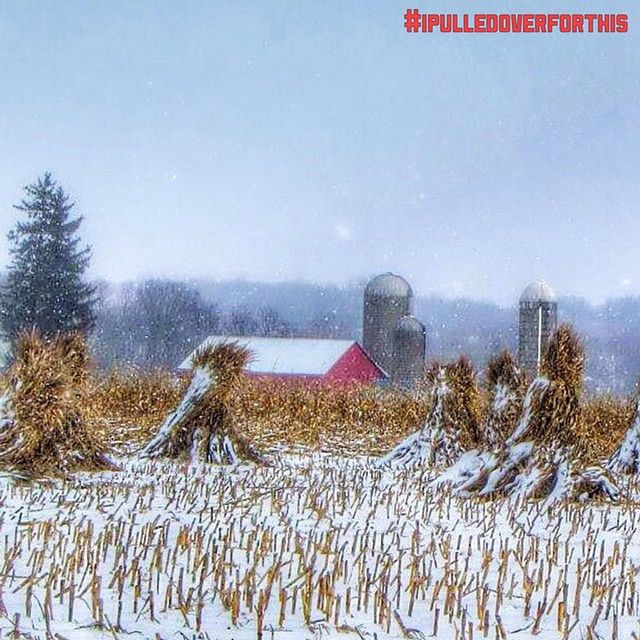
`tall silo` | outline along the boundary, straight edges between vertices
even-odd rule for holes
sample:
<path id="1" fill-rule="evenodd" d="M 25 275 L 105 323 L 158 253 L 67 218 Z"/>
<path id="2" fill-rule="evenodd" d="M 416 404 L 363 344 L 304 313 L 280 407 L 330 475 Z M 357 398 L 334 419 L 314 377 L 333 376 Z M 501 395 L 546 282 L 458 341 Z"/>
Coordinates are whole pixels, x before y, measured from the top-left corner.
<path id="1" fill-rule="evenodd" d="M 394 341 L 393 345 L 394 351 L 392 371 L 393 382 L 403 388 L 410 388 L 416 385 L 422 379 L 424 375 L 426 344 L 426 328 L 418 319 L 410 314 L 399 319 L 394 330 Z"/>
<path id="2" fill-rule="evenodd" d="M 394 330 L 400 318 L 411 313 L 413 293 L 409 284 L 401 277 L 391 273 L 385 273 L 375 277 L 367 284 L 364 294 L 363 333 L 363 347 L 372 359 L 389 375 L 393 378 L 393 352 Z"/>
<path id="3" fill-rule="evenodd" d="M 557 326 L 557 298 L 552 288 L 543 280 L 539 280 L 528 285 L 524 290 L 520 298 L 519 309 L 519 342 L 518 361 L 524 371 L 533 376 L 537 375 L 549 341 Z"/>

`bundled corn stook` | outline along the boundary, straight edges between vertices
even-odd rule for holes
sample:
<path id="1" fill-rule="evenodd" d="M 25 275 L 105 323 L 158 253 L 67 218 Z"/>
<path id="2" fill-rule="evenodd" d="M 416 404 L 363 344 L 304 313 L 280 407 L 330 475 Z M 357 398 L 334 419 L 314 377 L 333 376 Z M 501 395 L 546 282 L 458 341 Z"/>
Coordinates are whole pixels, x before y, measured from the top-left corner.
<path id="1" fill-rule="evenodd" d="M 631 475 L 635 475 L 640 473 L 640 394 L 636 400 L 633 421 L 622 442 L 610 458 L 606 465 L 611 471 Z"/>
<path id="2" fill-rule="evenodd" d="M 250 352 L 245 348 L 234 343 L 222 343 L 212 347 L 205 347 L 197 352 L 192 362 L 193 378 L 177 408 L 169 414 L 155 436 L 142 450 L 141 456 L 148 458 L 162 457 L 220 464 L 236 464 L 242 461 L 264 463 L 264 459 L 236 432 L 229 407 L 232 394 L 237 392 L 243 377 L 243 371 L 250 359 Z"/>
<path id="3" fill-rule="evenodd" d="M 89 359 L 85 339 L 79 334 L 63 334 L 47 341 L 34 331 L 21 335 L 16 346 L 15 361 L 10 371 L 10 385 L 3 398 L 0 410 L 2 414 L 0 429 L 0 467 L 23 478 L 58 477 L 77 471 L 94 471 L 114 469 L 114 465 L 107 455 L 106 435 L 90 413 L 87 386 Z"/>
<path id="4" fill-rule="evenodd" d="M 485 446 L 492 447 L 502 445 L 513 431 L 520 415 L 524 396 L 526 389 L 524 374 L 517 365 L 515 360 L 509 351 L 505 350 L 488 361 L 486 372 L 486 380 L 489 402 L 489 406 L 482 433 L 482 439 Z"/>
<path id="5" fill-rule="evenodd" d="M 411 435 L 393 450 L 378 461 L 378 465 L 407 466 L 422 464 L 432 466 L 450 465 L 465 451 L 478 445 L 480 436 L 478 426 L 480 422 L 480 395 L 476 384 L 475 373 L 469 360 L 463 357 L 456 362 L 443 366 L 437 364 L 433 365 L 428 373 L 427 378 L 432 396 L 431 409 L 426 422 L 420 430 Z"/>
<path id="6" fill-rule="evenodd" d="M 578 436 L 580 428 L 580 397 L 583 379 L 584 355 L 583 345 L 568 325 L 562 325 L 553 336 L 545 357 L 542 374 L 530 383 L 522 407 L 520 418 L 512 434 L 496 451 L 472 451 L 462 456 L 458 462 L 438 479 L 437 483 L 450 482 L 462 495 L 519 495 L 526 498 L 544 498 L 553 501 L 570 498 L 602 497 L 616 500 L 619 496 L 619 490 L 606 471 L 600 467 L 586 465 L 585 449 Z"/>

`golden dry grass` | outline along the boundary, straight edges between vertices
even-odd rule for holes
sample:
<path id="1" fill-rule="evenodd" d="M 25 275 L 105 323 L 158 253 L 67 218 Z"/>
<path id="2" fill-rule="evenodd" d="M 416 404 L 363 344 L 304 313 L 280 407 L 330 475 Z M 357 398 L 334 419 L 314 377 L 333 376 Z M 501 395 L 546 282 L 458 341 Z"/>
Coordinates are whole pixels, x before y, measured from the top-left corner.
<path id="1" fill-rule="evenodd" d="M 381 455 L 423 424 L 428 412 L 428 403 L 423 397 L 417 397 L 395 390 L 383 391 L 367 386 L 340 388 L 324 386 L 303 386 L 271 381 L 252 381 L 232 401 L 232 410 L 237 418 L 239 430 L 260 448 L 303 446 L 344 455 Z"/>
<path id="2" fill-rule="evenodd" d="M 277 381 L 249 379 L 229 399 L 229 406 L 239 433 L 262 450 L 283 447 L 307 447 L 333 453 L 380 455 L 422 425 L 428 413 L 428 402 L 424 395 L 412 395 L 396 390 L 382 391 L 366 386 L 346 388 L 295 385 Z M 179 378 L 166 371 L 147 372 L 115 370 L 101 378 L 96 376 L 93 381 L 91 401 L 95 408 L 110 423 L 112 443 L 118 448 L 139 447 L 152 437 L 167 414 L 177 406 L 189 382 L 188 375 Z"/>
<path id="3" fill-rule="evenodd" d="M 307 447 L 347 455 L 382 455 L 424 424 L 430 408 L 429 400 L 423 395 L 414 396 L 394 390 L 382 391 L 368 387 L 340 388 L 296 386 L 279 382 L 251 381 L 230 402 L 239 432 L 261 449 L 284 447 Z M 129 445 L 139 447 L 154 434 L 168 412 L 175 408 L 186 386 L 188 378 L 177 379 L 168 372 L 157 371 L 149 373 L 117 370 L 96 381 L 91 394 L 96 412 L 106 418 L 110 426 L 110 437 L 113 445 L 119 448 Z M 631 422 L 634 404 L 630 397 L 601 395 L 583 399 L 577 436 L 584 444 L 587 458 L 594 462 L 607 457 L 621 441 Z M 483 390 L 483 407 L 491 405 Z"/>
<path id="4" fill-rule="evenodd" d="M 94 411 L 108 421 L 110 432 L 110 438 L 113 445 L 120 449 L 126 449 L 128 444 L 137 447 L 147 440 L 164 418 L 178 403 L 188 383 L 188 377 L 178 378 L 168 371 L 159 369 L 149 370 L 115 368 L 105 375 L 95 374 L 91 380 L 91 392 L 90 403 Z"/>
<path id="5" fill-rule="evenodd" d="M 588 461 L 598 462 L 610 457 L 623 439 L 633 420 L 635 407 L 635 403 L 631 397 L 625 396 L 614 396 L 607 393 L 586 398 L 583 402 L 578 430 L 579 430 L 578 438 L 586 444 Z"/>
<path id="6" fill-rule="evenodd" d="M 248 380 L 228 396 L 228 405 L 239 433 L 261 450 L 285 447 L 305 447 L 343 455 L 382 455 L 424 424 L 430 411 L 433 395 L 424 390 L 412 394 L 392 389 L 382 390 L 366 386 L 344 388 L 316 385 L 296 385 L 279 381 Z M 545 402 L 546 408 L 539 417 L 536 433 L 543 439 L 560 437 L 564 444 L 577 445 L 585 459 L 595 462 L 607 457 L 620 442 L 631 423 L 633 404 L 629 397 L 600 396 L 586 397 L 581 392 L 584 357 L 581 343 L 569 327 L 562 327 L 549 349 L 545 363 L 545 372 L 554 383 L 555 391 Z M 113 445 L 139 447 L 150 439 L 169 412 L 177 406 L 189 382 L 188 375 L 179 378 L 167 371 L 148 372 L 115 370 L 103 377 L 96 376 L 91 383 L 91 410 L 109 421 Z M 461 415 L 456 415 L 456 422 L 464 425 L 463 443 L 466 449 L 484 438 L 483 427 L 491 417 L 492 396 L 499 381 L 513 390 L 518 398 L 514 405 L 520 410 L 524 386 L 522 376 L 515 371 L 512 356 L 504 353 L 490 361 L 485 374 L 486 386 L 478 390 L 474 383 L 472 367 L 464 360 L 447 365 L 449 383 L 460 398 Z M 512 427 L 518 416 L 510 416 L 503 428 Z M 427 377 L 427 386 L 433 383 L 433 372 L 440 368 L 436 365 Z"/>

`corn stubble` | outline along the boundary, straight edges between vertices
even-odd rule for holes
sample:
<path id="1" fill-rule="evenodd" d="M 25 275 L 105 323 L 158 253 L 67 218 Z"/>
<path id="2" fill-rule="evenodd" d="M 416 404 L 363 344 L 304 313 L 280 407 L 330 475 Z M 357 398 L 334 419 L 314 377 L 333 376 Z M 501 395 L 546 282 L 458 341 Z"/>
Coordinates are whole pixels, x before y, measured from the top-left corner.
<path id="1" fill-rule="evenodd" d="M 637 403 L 609 397 L 582 399 L 582 346 L 571 330 L 563 326 L 550 345 L 542 376 L 527 385 L 508 353 L 490 362 L 482 389 L 468 360 L 431 368 L 427 393 L 415 395 L 364 388 L 329 389 L 249 382 L 241 374 L 249 355 L 235 346 L 199 354 L 194 377 L 183 385 L 167 375 L 135 376 L 118 372 L 105 380 L 90 374 L 85 344 L 76 337 L 60 337 L 48 344 L 33 334 L 23 337 L 6 391 L 0 442 L 1 465 L 31 477 L 105 468 L 105 430 L 119 447 L 152 440 L 152 459 L 132 460 L 106 481 L 88 483 L 73 476 L 54 492 L 47 484 L 0 484 L 0 501 L 9 517 L 0 519 L 3 566 L 0 572 L 0 612 L 13 637 L 60 637 L 70 626 L 117 636 L 206 635 L 208 630 L 251 626 L 255 638 L 270 638 L 274 631 L 320 637 L 330 628 L 359 638 L 384 633 L 406 638 L 445 637 L 461 640 L 526 636 L 621 639 L 640 617 L 640 594 L 633 546 L 639 524 L 637 505 L 622 495 L 618 504 L 593 507 L 564 499 L 606 496 L 607 472 L 592 465 L 597 459 L 634 460 L 616 453 L 639 450 L 623 444 L 640 429 Z M 421 468 L 378 469 L 364 461 L 346 461 L 342 456 L 381 453 L 429 420 L 441 444 L 440 466 L 472 454 L 485 465 L 462 478 L 466 495 L 491 496 L 493 500 L 463 499 L 440 482 L 424 490 L 434 474 L 427 461 Z M 239 437 L 263 449 L 300 446 L 340 454 L 333 461 L 313 455 L 295 468 L 285 464 L 226 472 L 203 466 L 177 474 L 175 460 L 214 461 L 210 456 L 227 437 L 240 460 L 245 459 Z M 562 500 L 549 510 L 529 497 L 547 498 L 559 490 Z M 613 468 L 630 473 L 637 493 L 637 466 Z M 165 429 L 155 427 L 168 412 Z"/>
<path id="2" fill-rule="evenodd" d="M 299 637 L 321 636 L 333 629 L 358 637 L 442 637 L 455 639 L 524 637 L 565 638 L 626 638 L 638 624 L 640 601 L 634 553 L 639 511 L 630 503 L 593 507 L 569 502 L 552 511 L 541 510 L 538 503 L 517 498 L 506 509 L 501 501 L 463 500 L 446 490 L 425 491 L 414 470 L 397 469 L 389 475 L 366 464 L 329 463 L 316 458 L 298 467 L 258 467 L 252 474 L 216 473 L 204 467 L 180 475 L 172 461 L 132 461 L 107 484 L 70 482 L 54 492 L 48 485 L 4 484 L 0 494 L 7 516 L 0 524 L 3 564 L 0 574 L 0 608 L 15 637 L 67 637 L 70 624 L 90 635 L 103 631 L 107 637 L 243 637 L 270 638 L 273 632 Z M 43 509 L 56 499 L 57 509 Z"/>

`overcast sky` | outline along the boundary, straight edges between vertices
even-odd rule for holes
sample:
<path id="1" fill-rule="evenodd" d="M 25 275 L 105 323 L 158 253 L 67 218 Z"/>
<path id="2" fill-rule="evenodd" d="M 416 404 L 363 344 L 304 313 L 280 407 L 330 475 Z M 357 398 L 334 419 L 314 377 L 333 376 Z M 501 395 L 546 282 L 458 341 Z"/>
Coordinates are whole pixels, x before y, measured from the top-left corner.
<path id="1" fill-rule="evenodd" d="M 316 2 L 121 1 L 117 2 L 0 0 L 0 234 L 4 237 L 17 218 L 11 206 L 21 198 L 21 187 L 48 169 L 70 191 L 84 217 L 83 235 L 93 247 L 93 275 L 119 281 L 149 275 L 348 283 L 373 272 L 391 270 L 407 276 L 417 292 L 462 295 L 510 303 L 528 281 L 543 276 L 562 294 L 577 294 L 597 302 L 609 296 L 640 294 L 640 16 L 636 0 L 531 2 L 511 0 L 409 3 L 426 11 L 547 10 L 626 12 L 630 14 L 629 34 L 557 35 L 407 35 L 402 27 L 406 1 Z M 0 238 L 0 261 L 7 263 L 7 243 Z"/>

